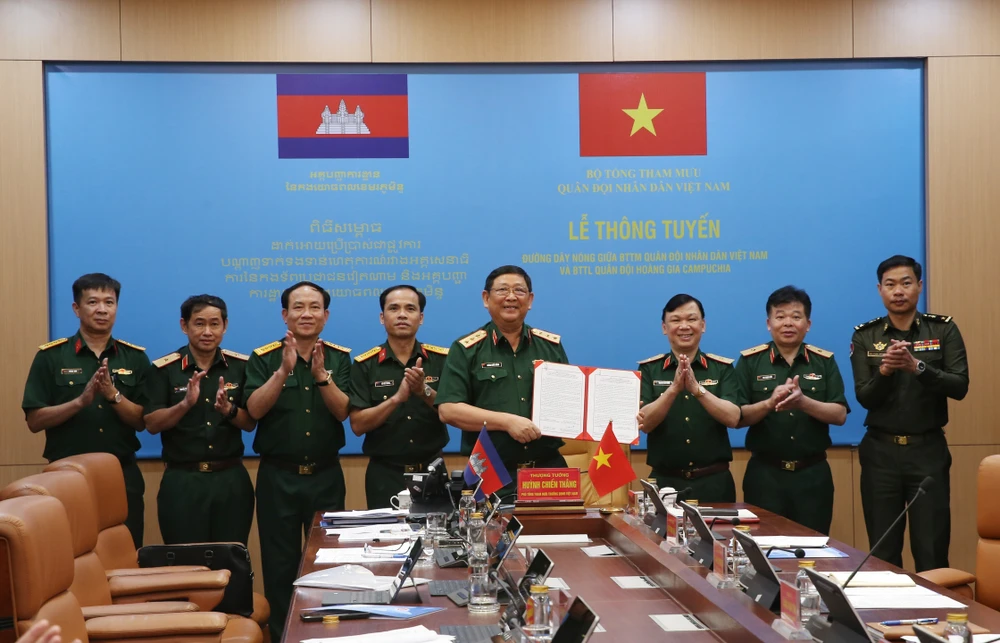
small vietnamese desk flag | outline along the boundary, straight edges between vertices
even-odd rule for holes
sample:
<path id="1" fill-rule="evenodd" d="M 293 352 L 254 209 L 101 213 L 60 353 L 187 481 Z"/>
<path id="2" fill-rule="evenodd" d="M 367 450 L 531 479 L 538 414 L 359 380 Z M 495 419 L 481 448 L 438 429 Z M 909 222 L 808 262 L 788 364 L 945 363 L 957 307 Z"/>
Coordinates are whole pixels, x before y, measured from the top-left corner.
<path id="1" fill-rule="evenodd" d="M 489 437 L 488 432 L 485 427 L 481 431 L 470 457 L 469 462 L 464 472 L 464 479 L 467 485 L 474 487 L 481 478 L 482 483 L 479 489 L 477 500 L 481 500 L 487 496 L 501 489 L 512 481 L 510 476 L 499 457 Z"/>
<path id="2" fill-rule="evenodd" d="M 706 79 L 704 71 L 678 73 L 621 73 L 579 74 L 580 156 L 678 156 L 707 154 Z"/>
<path id="3" fill-rule="evenodd" d="M 588 469 L 591 482 L 599 496 L 603 496 L 635 480 L 637 476 L 614 434 L 610 421 L 599 444 L 598 452 L 593 456 Z"/>

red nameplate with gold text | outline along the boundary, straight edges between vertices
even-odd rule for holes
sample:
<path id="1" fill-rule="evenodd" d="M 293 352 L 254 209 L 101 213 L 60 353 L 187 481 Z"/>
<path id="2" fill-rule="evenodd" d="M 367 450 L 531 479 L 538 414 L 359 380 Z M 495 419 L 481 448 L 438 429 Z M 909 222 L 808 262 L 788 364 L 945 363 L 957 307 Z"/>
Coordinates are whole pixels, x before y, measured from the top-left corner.
<path id="1" fill-rule="evenodd" d="M 582 503 L 580 470 L 571 468 L 548 468 L 546 469 L 520 469 L 517 473 L 518 490 L 517 495 L 518 503 L 531 502 L 576 503 Z"/>
<path id="2" fill-rule="evenodd" d="M 797 629 L 801 627 L 800 612 L 800 599 L 798 589 L 794 584 L 784 580 L 779 580 L 780 588 L 780 604 L 781 618 L 788 624 L 793 626 Z"/>

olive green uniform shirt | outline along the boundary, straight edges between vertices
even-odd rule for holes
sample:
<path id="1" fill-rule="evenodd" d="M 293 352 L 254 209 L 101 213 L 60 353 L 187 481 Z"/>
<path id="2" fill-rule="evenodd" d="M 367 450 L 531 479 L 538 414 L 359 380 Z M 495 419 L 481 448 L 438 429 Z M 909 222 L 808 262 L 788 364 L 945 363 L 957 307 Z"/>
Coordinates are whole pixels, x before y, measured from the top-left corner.
<path id="1" fill-rule="evenodd" d="M 900 435 L 915 435 L 943 428 L 948 422 L 947 398 L 961 400 L 966 396 L 969 384 L 968 362 L 964 342 L 957 326 L 949 316 L 917 313 L 910 330 L 900 330 L 892 326 L 887 316 L 857 326 L 852 338 L 851 357 L 857 400 L 868 412 L 864 425 Z M 910 350 L 916 359 L 923 361 L 927 367 L 922 374 L 895 372 L 888 376 L 881 375 L 879 367 L 892 339 L 912 342 Z"/>
<path id="2" fill-rule="evenodd" d="M 219 348 L 207 375 L 200 381 L 200 396 L 195 405 L 184 414 L 175 426 L 160 433 L 163 448 L 162 457 L 167 463 L 193 463 L 201 461 L 215 461 L 242 457 L 244 452 L 241 430 L 229 422 L 214 407 L 219 385 L 219 376 L 224 377 L 224 385 L 231 403 L 240 408 L 243 404 L 244 375 L 248 356 Z M 185 346 L 155 361 L 146 378 L 144 389 L 144 414 L 175 406 L 186 397 L 189 379 L 199 371 L 189 346 Z"/>
<path id="3" fill-rule="evenodd" d="M 102 355 L 94 355 L 78 331 L 74 336 L 53 341 L 39 347 L 28 374 L 22 404 L 23 411 L 59 405 L 74 400 L 82 394 L 88 382 L 106 357 L 114 385 L 124 397 L 133 402 L 141 404 L 141 388 L 150 363 L 143 348 L 111 337 Z M 47 430 L 43 456 L 50 461 L 82 453 L 107 452 L 122 458 L 133 455 L 140 446 L 135 430 L 120 419 L 113 406 L 98 392 L 91 404 L 60 425 Z"/>
<path id="4" fill-rule="evenodd" d="M 532 412 L 534 360 L 568 364 L 568 359 L 559 336 L 524 324 L 517 353 L 492 321 L 473 333 L 454 342 L 449 350 L 435 403 L 466 403 L 486 410 L 509 413 L 530 419 Z M 563 443 L 561 439 L 546 436 L 522 445 L 503 431 L 489 431 L 490 438 L 501 460 L 507 465 L 551 458 L 555 456 Z M 462 455 L 470 455 L 478 438 L 478 432 L 462 431 Z"/>
<path id="5" fill-rule="evenodd" d="M 287 379 L 275 404 L 258 422 L 253 448 L 258 454 L 297 464 L 321 462 L 335 458 L 345 443 L 344 426 L 328 409 L 322 397 L 322 387 L 317 387 L 311 371 L 311 362 L 298 356 L 292 373 Z M 281 367 L 283 339 L 254 350 L 247 364 L 244 403 Z M 324 341 L 324 366 L 333 378 L 333 382 L 343 393 L 348 394 L 350 383 L 350 349 Z"/>
<path id="6" fill-rule="evenodd" d="M 660 471 L 696 468 L 733 460 L 727 427 L 713 418 L 695 396 L 683 389 L 675 399 L 663 421 L 647 435 L 647 464 Z M 709 392 L 721 399 L 736 403 L 737 395 L 732 360 L 700 351 L 690 365 L 698 381 Z M 672 384 L 677 368 L 677 358 L 671 353 L 658 355 L 640 362 L 641 382 L 641 400 L 646 406 L 659 398 Z"/>
<path id="7" fill-rule="evenodd" d="M 785 383 L 787 379 L 799 376 L 799 385 L 804 395 L 824 403 L 830 402 L 842 404 L 850 412 L 841 375 L 832 352 L 802 343 L 791 366 L 786 362 L 773 341 L 741 352 L 741 357 L 736 366 L 736 381 L 740 406 L 753 404 L 769 398 L 776 387 Z M 752 453 L 790 461 L 806 459 L 824 452 L 831 444 L 828 424 L 819 421 L 800 409 L 769 412 L 759 423 L 750 426 L 745 445 Z"/>
<path id="8" fill-rule="evenodd" d="M 386 460 L 394 464 L 410 464 L 423 463 L 437 455 L 449 441 L 447 429 L 440 420 L 437 411 L 425 402 L 424 389 L 410 392 L 408 399 L 396 408 L 382 425 L 365 434 L 362 450 L 365 455 Z M 437 391 L 448 349 L 416 342 L 413 353 L 406 364 L 400 362 L 387 342 L 356 357 L 351 369 L 350 401 L 352 408 L 364 410 L 377 406 L 392 397 L 398 390 L 403 381 L 406 368 L 414 367 L 418 358 L 422 358 L 422 367 L 425 375 L 424 384 Z"/>

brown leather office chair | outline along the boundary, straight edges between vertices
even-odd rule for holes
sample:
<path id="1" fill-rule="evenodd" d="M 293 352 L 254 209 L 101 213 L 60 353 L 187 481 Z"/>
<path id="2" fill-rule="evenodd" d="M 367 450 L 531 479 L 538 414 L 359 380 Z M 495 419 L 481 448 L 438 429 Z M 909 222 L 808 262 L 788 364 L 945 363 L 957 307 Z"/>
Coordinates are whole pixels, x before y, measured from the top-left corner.
<path id="1" fill-rule="evenodd" d="M 624 486 L 604 496 L 598 496 L 589 478 L 588 470 L 593 457 L 597 452 L 600 443 L 583 440 L 565 440 L 565 444 L 559 449 L 567 463 L 567 467 L 579 469 L 581 473 L 581 494 L 586 506 L 613 507 L 625 507 L 628 500 L 628 487 Z M 626 456 L 630 461 L 630 446 L 622 444 L 622 448 Z"/>
<path id="2" fill-rule="evenodd" d="M 139 568 L 137 554 L 130 533 L 124 524 L 128 510 L 124 479 L 120 464 L 115 456 L 105 453 L 90 453 L 68 457 L 53 462 L 45 467 L 45 471 L 73 470 L 82 474 L 89 485 L 96 509 L 99 531 L 97 544 L 94 550 L 109 577 L 138 576 L 162 573 L 174 573 L 179 570 L 196 571 L 203 567 L 181 567 Z M 269 605 L 263 596 L 254 591 L 254 598 L 252 620 L 259 625 L 264 633 L 265 642 L 269 640 L 268 619 L 270 615 Z M 157 600 L 166 600 L 165 596 Z"/>
<path id="3" fill-rule="evenodd" d="M 77 638 L 86 643 L 92 638 L 134 643 L 156 640 L 186 643 L 259 643 L 262 639 L 260 629 L 249 619 L 230 619 L 222 613 L 185 613 L 142 616 L 103 616 L 85 622 L 79 602 L 70 589 L 74 579 L 73 541 L 68 517 L 62 503 L 52 497 L 32 496 L 0 500 L 0 619 L 13 621 L 16 636 L 22 634 L 36 621 L 44 619 L 61 627 L 63 639 L 68 641 Z"/>
<path id="4" fill-rule="evenodd" d="M 921 572 L 919 576 L 971 598 L 994 609 L 1000 609 L 1000 578 L 993 576 L 992 572 L 1000 567 L 1000 512 L 993 503 L 1000 494 L 1000 455 L 991 455 L 981 461 L 977 474 L 977 525 L 978 539 L 976 551 L 976 575 L 953 568 L 942 568 Z M 971 585 L 975 583 L 975 593 Z"/>

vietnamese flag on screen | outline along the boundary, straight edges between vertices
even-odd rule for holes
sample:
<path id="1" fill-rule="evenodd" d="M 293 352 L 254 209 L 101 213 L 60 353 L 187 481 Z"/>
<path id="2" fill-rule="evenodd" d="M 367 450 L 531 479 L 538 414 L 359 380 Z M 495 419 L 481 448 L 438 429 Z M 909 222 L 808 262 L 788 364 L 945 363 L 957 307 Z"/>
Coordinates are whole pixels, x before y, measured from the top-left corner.
<path id="1" fill-rule="evenodd" d="M 616 73 L 579 75 L 580 156 L 682 156 L 707 154 L 706 97 L 706 78 L 703 72 L 679 73 Z"/>
<path id="2" fill-rule="evenodd" d="M 407 76 L 403 74 L 277 74 L 278 158 L 409 158 Z"/>

